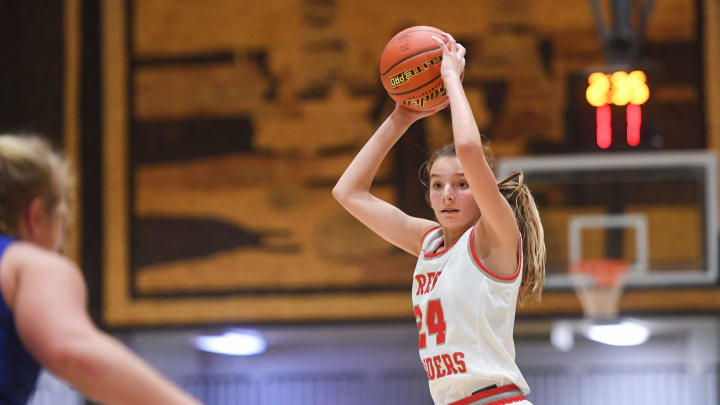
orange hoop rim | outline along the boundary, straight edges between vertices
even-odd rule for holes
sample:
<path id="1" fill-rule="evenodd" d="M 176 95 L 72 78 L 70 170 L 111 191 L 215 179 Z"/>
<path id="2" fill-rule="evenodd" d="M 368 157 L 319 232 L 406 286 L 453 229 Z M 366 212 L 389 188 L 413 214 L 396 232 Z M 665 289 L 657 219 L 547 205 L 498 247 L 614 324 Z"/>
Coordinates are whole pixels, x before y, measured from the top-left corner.
<path id="1" fill-rule="evenodd" d="M 579 261 L 570 266 L 570 274 L 584 274 L 593 278 L 597 286 L 604 287 L 610 287 L 619 285 L 622 276 L 627 273 L 630 263 L 620 259 L 591 259 Z"/>

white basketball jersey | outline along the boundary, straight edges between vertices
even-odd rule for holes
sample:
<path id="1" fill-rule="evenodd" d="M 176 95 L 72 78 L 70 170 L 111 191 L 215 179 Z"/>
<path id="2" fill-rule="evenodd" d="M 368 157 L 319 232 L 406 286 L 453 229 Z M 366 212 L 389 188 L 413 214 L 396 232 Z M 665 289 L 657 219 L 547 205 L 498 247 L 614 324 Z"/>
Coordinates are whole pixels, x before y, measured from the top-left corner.
<path id="1" fill-rule="evenodd" d="M 516 303 L 521 281 L 522 255 L 517 273 L 511 277 L 502 277 L 494 274 L 483 265 L 472 246 L 473 228 L 468 229 L 453 246 L 436 251 L 443 241 L 442 227 L 431 229 L 423 238 L 422 247 L 414 273 L 412 292 L 412 297 L 419 334 L 420 357 L 429 379 L 430 392 L 436 405 L 444 405 L 470 396 L 473 392 L 493 384 L 500 386 L 513 383 L 525 394 L 529 393 L 529 387 L 516 364 L 513 332 Z"/>

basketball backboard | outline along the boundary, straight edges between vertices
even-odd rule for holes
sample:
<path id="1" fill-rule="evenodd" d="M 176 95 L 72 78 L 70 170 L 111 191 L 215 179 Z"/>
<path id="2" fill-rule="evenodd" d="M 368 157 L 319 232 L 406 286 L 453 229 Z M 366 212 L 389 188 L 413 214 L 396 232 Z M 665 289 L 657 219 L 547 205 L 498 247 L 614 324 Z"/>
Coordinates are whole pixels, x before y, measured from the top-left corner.
<path id="1" fill-rule="evenodd" d="M 572 287 L 569 269 L 573 263 L 591 260 L 620 259 L 630 264 L 624 283 L 629 287 L 709 285 L 717 281 L 717 165 L 715 156 L 707 152 L 637 152 L 512 158 L 500 160 L 498 168 L 499 179 L 517 170 L 522 171 L 538 206 L 544 227 L 547 250 L 547 268 L 546 287 Z"/>

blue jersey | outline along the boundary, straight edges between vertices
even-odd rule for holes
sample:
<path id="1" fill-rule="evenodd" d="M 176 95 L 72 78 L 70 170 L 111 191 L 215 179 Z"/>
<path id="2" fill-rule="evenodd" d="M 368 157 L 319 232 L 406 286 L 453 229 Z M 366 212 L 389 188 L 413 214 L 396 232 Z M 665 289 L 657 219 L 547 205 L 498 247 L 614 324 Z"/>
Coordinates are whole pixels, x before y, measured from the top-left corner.
<path id="1" fill-rule="evenodd" d="M 15 326 L 14 318 L 0 291 L 0 405 L 26 405 L 36 385 L 40 370 L 40 366 L 27 351 L 19 338 Z M 0 262 L 7 247 L 12 243 L 13 239 L 0 234 Z"/>

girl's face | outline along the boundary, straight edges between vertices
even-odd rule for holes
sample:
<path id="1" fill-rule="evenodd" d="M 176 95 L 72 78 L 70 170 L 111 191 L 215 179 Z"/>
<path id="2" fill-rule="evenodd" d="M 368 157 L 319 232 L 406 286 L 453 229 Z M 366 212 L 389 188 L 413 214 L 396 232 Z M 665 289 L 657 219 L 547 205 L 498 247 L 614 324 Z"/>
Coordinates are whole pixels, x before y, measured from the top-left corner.
<path id="1" fill-rule="evenodd" d="M 68 208 L 64 198 L 59 204 L 51 215 L 51 223 L 49 232 L 50 234 L 50 243 L 48 247 L 52 250 L 58 252 L 62 249 L 67 231 L 68 219 L 69 215 Z"/>
<path id="2" fill-rule="evenodd" d="M 456 156 L 447 156 L 436 159 L 430 170 L 430 184 L 429 197 L 431 206 L 438 220 L 443 227 L 454 229 L 466 229 L 472 226 L 480 218 L 480 212 L 464 174 L 461 164 Z"/>
<path id="3" fill-rule="evenodd" d="M 34 227 L 32 232 L 27 238 L 31 241 L 44 248 L 54 251 L 59 252 L 63 246 L 66 232 L 68 217 L 68 208 L 63 198 L 59 204 L 53 208 L 47 209 L 45 200 L 41 200 L 41 207 L 35 211 Z"/>

